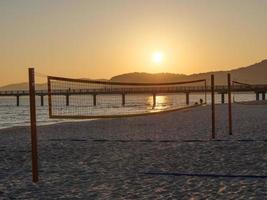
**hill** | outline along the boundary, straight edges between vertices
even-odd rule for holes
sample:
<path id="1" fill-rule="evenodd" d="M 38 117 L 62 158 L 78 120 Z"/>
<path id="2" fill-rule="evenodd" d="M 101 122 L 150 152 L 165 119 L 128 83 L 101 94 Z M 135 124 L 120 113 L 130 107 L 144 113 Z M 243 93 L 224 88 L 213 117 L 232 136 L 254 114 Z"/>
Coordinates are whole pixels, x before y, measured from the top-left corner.
<path id="1" fill-rule="evenodd" d="M 151 74 L 152 73 L 138 72 L 134 72 L 132 73 L 128 73 L 112 77 L 110 80 L 110 81 L 119 82 L 140 82 L 149 83 L 154 82 L 152 83 L 165 82 L 174 82 L 180 79 L 182 79 L 186 78 L 186 75 L 182 74 L 163 73 Z"/>
<path id="2" fill-rule="evenodd" d="M 227 73 L 231 73 L 233 80 L 244 82 L 252 84 L 267 84 L 267 59 L 260 62 L 246 67 L 243 67 L 227 71 L 219 71 L 203 73 L 187 75 L 182 74 L 162 73 L 153 74 L 141 72 L 136 72 L 124 74 L 112 77 L 109 81 L 118 82 L 142 82 L 146 83 L 151 82 L 173 82 L 186 81 L 200 79 L 205 79 L 209 80 L 211 74 L 215 74 L 215 83 L 218 85 L 226 85 L 226 79 Z M 12 84 L 1 87 L 0 86 L 0 90 L 28 90 L 28 83 L 19 83 L 17 84 Z M 36 89 L 45 89 L 47 88 L 46 84 L 36 84 Z M 108 81 L 105 79 L 97 79 L 102 80 Z"/>
<path id="3" fill-rule="evenodd" d="M 11 84 L 0 87 L 0 91 L 18 90 L 28 90 L 28 82 L 22 82 L 24 83 L 19 83 Z M 39 90 L 46 90 L 47 88 L 47 83 L 39 83 L 35 85 L 36 89 Z M 105 79 L 98 79 L 96 80 L 103 81 L 108 81 Z M 89 80 L 91 79 L 84 78 L 81 80 Z"/>
<path id="4" fill-rule="evenodd" d="M 28 90 L 29 86 L 29 83 L 27 82 L 22 82 L 24 83 L 11 84 L 0 87 L 0 90 L 4 91 L 11 90 Z M 44 90 L 47 89 L 47 84 L 37 84 L 35 85 L 36 89 L 40 90 Z"/>
<path id="5" fill-rule="evenodd" d="M 125 82 L 167 82 L 182 81 L 186 81 L 200 79 L 205 79 L 209 80 L 211 74 L 215 74 L 215 83 L 219 85 L 226 85 L 226 79 L 227 73 L 231 73 L 233 81 L 235 80 L 252 84 L 267 84 L 267 60 L 262 60 L 264 61 L 249 66 L 231 70 L 227 71 L 219 71 L 187 75 L 180 74 L 162 73 L 155 74 L 143 73 L 136 73 L 138 72 L 124 74 L 112 77 L 110 81 Z"/>

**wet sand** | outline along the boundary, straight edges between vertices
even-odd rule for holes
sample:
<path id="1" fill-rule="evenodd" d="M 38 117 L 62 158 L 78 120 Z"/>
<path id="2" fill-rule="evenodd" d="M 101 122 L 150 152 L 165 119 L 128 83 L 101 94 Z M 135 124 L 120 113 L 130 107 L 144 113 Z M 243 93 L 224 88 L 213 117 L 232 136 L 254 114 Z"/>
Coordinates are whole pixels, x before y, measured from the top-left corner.
<path id="1" fill-rule="evenodd" d="M 25 127 L 17 127 L 0 130 L 0 199 L 101 199 L 261 199 L 265 199 L 267 195 L 267 105 L 233 105 L 233 135 L 229 137 L 227 126 L 227 105 L 216 105 L 216 140 L 211 140 L 211 115 L 209 106 L 199 107 L 186 110 L 149 116 L 64 123 L 38 127 L 40 179 L 37 185 L 31 182 L 31 151 L 29 129 Z"/>

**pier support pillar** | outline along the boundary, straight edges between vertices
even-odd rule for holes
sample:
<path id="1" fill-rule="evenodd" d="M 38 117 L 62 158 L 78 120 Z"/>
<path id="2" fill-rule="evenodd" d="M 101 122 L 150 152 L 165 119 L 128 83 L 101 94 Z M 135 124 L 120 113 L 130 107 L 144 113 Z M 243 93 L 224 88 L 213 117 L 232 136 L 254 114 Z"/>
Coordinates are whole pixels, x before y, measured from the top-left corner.
<path id="1" fill-rule="evenodd" d="M 96 98 L 97 95 L 95 94 L 93 94 L 93 104 L 95 107 L 97 103 Z"/>
<path id="2" fill-rule="evenodd" d="M 189 105 L 189 93 L 186 93 L 186 104 Z"/>
<path id="3" fill-rule="evenodd" d="M 20 104 L 20 96 L 18 94 L 16 97 L 16 105 L 19 106 Z"/>
<path id="4" fill-rule="evenodd" d="M 265 97 L 265 92 L 263 92 L 262 95 L 262 100 L 263 100 L 267 99 Z"/>
<path id="5" fill-rule="evenodd" d="M 122 97 L 122 105 L 125 106 L 125 94 L 123 92 Z"/>
<path id="6" fill-rule="evenodd" d="M 67 94 L 66 97 L 66 106 L 69 106 L 69 94 Z"/>
<path id="7" fill-rule="evenodd" d="M 42 95 L 40 96 L 41 100 L 41 106 L 44 106 L 44 96 Z"/>
<path id="8" fill-rule="evenodd" d="M 153 96 L 153 107 L 157 106 L 156 105 L 156 93 L 154 93 Z"/>
<path id="9" fill-rule="evenodd" d="M 259 101 L 259 92 L 256 92 L 256 101 Z"/>
<path id="10" fill-rule="evenodd" d="M 225 94 L 223 92 L 221 95 L 221 104 L 224 104 L 225 102 Z"/>

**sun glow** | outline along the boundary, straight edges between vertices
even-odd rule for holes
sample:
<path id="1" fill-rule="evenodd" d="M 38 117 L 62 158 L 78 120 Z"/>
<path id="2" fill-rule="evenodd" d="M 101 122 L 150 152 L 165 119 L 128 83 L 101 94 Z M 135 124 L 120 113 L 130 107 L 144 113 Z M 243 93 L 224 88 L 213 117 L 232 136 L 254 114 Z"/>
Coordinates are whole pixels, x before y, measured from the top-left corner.
<path id="1" fill-rule="evenodd" d="M 152 55 L 151 59 L 153 63 L 158 64 L 158 65 L 163 63 L 164 59 L 164 54 L 161 52 L 154 52 Z"/>

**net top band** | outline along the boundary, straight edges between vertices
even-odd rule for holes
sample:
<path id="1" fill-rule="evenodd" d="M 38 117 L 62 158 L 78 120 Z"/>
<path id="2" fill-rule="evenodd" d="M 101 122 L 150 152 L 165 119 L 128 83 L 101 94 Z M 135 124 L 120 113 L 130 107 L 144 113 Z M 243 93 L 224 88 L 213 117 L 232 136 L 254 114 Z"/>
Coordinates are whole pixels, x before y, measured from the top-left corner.
<path id="1" fill-rule="evenodd" d="M 232 83 L 237 84 L 249 86 L 253 86 L 250 84 L 236 81 L 232 81 Z"/>
<path id="2" fill-rule="evenodd" d="M 72 82 L 87 83 L 101 84 L 106 85 L 125 85 L 142 86 L 152 86 L 169 85 L 179 85 L 193 83 L 202 82 L 206 81 L 206 79 L 202 79 L 190 81 L 176 82 L 170 82 L 152 83 L 142 83 L 124 82 L 120 82 L 104 81 L 90 80 L 80 79 L 68 78 L 52 76 L 48 76 L 48 80 L 51 81 L 51 80 L 64 81 Z"/>

